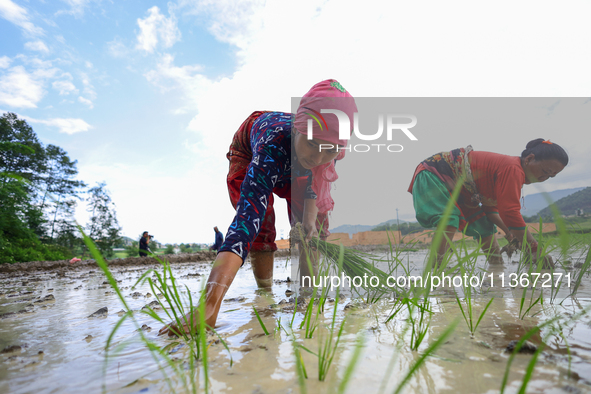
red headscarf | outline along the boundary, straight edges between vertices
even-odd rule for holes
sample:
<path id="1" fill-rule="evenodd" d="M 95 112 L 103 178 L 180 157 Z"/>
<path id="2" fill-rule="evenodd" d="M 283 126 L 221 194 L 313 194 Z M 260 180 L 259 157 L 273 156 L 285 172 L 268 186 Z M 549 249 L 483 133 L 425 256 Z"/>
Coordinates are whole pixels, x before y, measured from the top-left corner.
<path id="1" fill-rule="evenodd" d="M 343 112 L 348 116 L 350 128 L 347 134 L 351 134 L 355 112 L 357 112 L 357 107 L 354 99 L 342 86 L 339 82 L 333 79 L 329 79 L 318 83 L 311 88 L 302 98 L 295 117 L 294 126 L 299 133 L 307 135 L 308 131 L 308 119 L 313 119 L 312 123 L 313 127 L 312 131 L 314 137 L 346 147 L 349 139 L 339 139 L 339 121 L 337 115 L 329 113 L 321 113 L 321 109 L 335 109 Z M 317 196 L 316 204 L 321 214 L 333 210 L 334 202 L 330 194 L 331 183 L 339 179 L 334 166 L 334 160 L 329 163 L 312 168 L 313 179 L 312 187 Z M 341 160 L 345 155 L 345 151 L 341 150 L 335 160 Z"/>

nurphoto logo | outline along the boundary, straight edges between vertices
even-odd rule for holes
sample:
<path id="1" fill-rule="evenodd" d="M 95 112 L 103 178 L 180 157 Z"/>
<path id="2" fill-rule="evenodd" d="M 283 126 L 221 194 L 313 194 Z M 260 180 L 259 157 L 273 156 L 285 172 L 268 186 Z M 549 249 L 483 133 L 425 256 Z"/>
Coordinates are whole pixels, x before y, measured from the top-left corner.
<path id="1" fill-rule="evenodd" d="M 378 130 L 372 134 L 362 134 L 359 127 L 359 113 L 354 113 L 353 129 L 353 133 L 359 140 L 366 141 L 379 141 L 386 130 L 386 141 L 391 142 L 395 136 L 400 130 L 410 141 L 416 141 L 418 140 L 410 129 L 417 125 L 417 116 L 410 114 L 378 114 Z M 328 129 L 328 125 L 322 114 L 333 114 L 338 117 L 339 127 L 339 139 L 348 141 L 351 137 L 351 129 L 350 120 L 346 113 L 342 111 L 334 109 L 321 109 L 320 113 L 308 107 L 303 107 L 311 112 L 306 112 L 310 117 L 307 122 L 307 137 L 309 140 L 313 139 L 313 120 L 317 123 L 321 130 Z M 345 147 L 336 146 L 337 151 L 345 150 L 351 152 L 368 152 L 374 150 L 378 152 L 382 150 L 395 153 L 404 151 L 401 144 L 372 143 L 374 144 L 351 144 Z M 319 144 L 319 151 L 326 150 L 335 149 L 334 144 Z M 401 122 L 401 120 L 411 120 L 408 122 Z"/>

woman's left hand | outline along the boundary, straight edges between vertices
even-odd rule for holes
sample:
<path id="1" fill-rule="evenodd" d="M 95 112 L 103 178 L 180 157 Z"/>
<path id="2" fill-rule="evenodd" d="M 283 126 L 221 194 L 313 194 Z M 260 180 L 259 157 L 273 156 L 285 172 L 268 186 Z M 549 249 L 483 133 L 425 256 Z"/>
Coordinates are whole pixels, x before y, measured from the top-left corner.
<path id="1" fill-rule="evenodd" d="M 305 235 L 305 240 L 306 242 L 310 242 L 313 238 L 317 238 L 320 236 L 319 235 L 314 222 L 306 222 L 302 223 L 306 236 Z"/>
<path id="2" fill-rule="evenodd" d="M 555 268 L 555 264 L 552 257 L 553 256 L 547 255 L 543 256 L 539 257 L 541 258 L 537 258 L 534 255 L 533 262 L 534 260 L 534 265 L 537 265 L 540 259 L 543 261 L 542 265 L 542 269 L 551 269 Z"/>

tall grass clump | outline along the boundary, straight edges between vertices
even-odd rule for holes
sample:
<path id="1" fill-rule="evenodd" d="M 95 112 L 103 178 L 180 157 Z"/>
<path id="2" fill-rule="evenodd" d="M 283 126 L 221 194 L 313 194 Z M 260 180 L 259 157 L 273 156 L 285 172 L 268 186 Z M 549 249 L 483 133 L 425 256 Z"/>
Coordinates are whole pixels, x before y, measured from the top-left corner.
<path id="1" fill-rule="evenodd" d="M 103 373 L 105 374 L 107 365 L 111 357 L 112 344 L 117 332 L 127 320 L 131 320 L 142 342 L 150 352 L 165 380 L 171 392 L 177 392 L 166 370 L 171 370 L 181 383 L 184 393 L 197 393 L 199 386 L 198 373 L 199 369 L 197 361 L 201 361 L 204 374 L 204 390 L 207 394 L 210 390 L 207 350 L 207 328 L 204 320 L 205 309 L 204 285 L 201 290 L 198 305 L 194 305 L 190 290 L 185 286 L 187 298 L 183 298 L 173 274 L 169 263 L 156 258 L 162 267 L 162 274 L 151 269 L 142 274 L 133 287 L 148 282 L 153 293 L 162 295 L 158 302 L 170 320 L 174 322 L 177 327 L 183 327 L 183 323 L 187 323 L 190 328 L 188 333 L 181 329 L 172 331 L 189 348 L 188 373 L 183 363 L 172 359 L 169 354 L 169 350 L 180 342 L 172 342 L 162 348 L 147 338 L 142 330 L 134 312 L 128 304 L 106 262 L 92 240 L 78 227 L 91 254 L 106 277 L 110 285 L 116 293 L 123 306 L 124 313 L 116 323 L 109 335 L 105 347 L 105 360 Z M 149 307 L 141 309 L 140 313 L 147 315 L 159 323 L 167 323 Z M 191 314 L 190 321 L 185 322 L 183 316 L 189 311 L 198 310 L 199 322 L 192 321 L 195 314 Z M 116 348 L 115 353 L 127 345 L 123 343 Z M 219 338 L 224 347 L 229 351 L 227 344 Z M 150 273 L 156 277 L 155 281 L 151 278 Z M 102 391 L 106 391 L 105 382 Z M 188 308 L 184 305 L 188 302 Z"/>

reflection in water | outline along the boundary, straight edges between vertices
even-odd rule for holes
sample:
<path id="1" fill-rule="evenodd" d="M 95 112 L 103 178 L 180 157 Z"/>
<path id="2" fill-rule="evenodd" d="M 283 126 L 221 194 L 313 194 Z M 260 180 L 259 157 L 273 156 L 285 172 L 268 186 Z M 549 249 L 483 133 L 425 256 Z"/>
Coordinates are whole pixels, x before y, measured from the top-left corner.
<path id="1" fill-rule="evenodd" d="M 0 348 L 21 345 L 20 349 L 8 350 L 0 355 L 0 393 L 56 392 L 99 392 L 104 384 L 108 392 L 134 393 L 146 388 L 151 392 L 169 392 L 170 387 L 130 321 L 125 322 L 114 337 L 110 358 L 106 364 L 104 347 L 108 336 L 119 319 L 118 312 L 122 307 L 100 270 L 67 270 L 63 277 L 51 272 L 1 278 L 0 314 L 7 314 L 0 321 Z M 452 335 L 406 386 L 406 392 L 430 392 L 482 393 L 499 391 L 508 356 L 503 350 L 511 340 L 518 339 L 533 327 L 556 316 L 573 316 L 590 304 L 590 290 L 583 286 L 576 299 L 568 297 L 568 289 L 560 288 L 552 305 L 547 293 L 543 308 L 537 303 L 523 318 L 524 312 L 538 296 L 531 298 L 529 293 L 522 304 L 523 289 L 493 286 L 484 282 L 482 288 L 486 295 L 473 298 L 474 313 L 478 316 L 491 297 L 495 298 L 473 337 L 462 319 Z M 337 327 L 346 318 L 345 328 L 331 368 L 325 382 L 318 381 L 318 361 L 315 355 L 303 350 L 302 357 L 308 373 L 307 386 L 309 392 L 331 392 L 338 384 L 351 357 L 357 333 L 365 330 L 365 344 L 361 358 L 347 392 L 376 392 L 384 381 L 385 392 L 391 392 L 426 348 L 461 314 L 455 296 L 464 297 L 464 292 L 452 287 L 432 292 L 430 303 L 433 312 L 426 337 L 417 352 L 409 351 L 408 314 L 403 310 L 393 319 L 385 323 L 396 304 L 395 298 L 383 299 L 372 305 L 344 311 L 351 297 L 327 305 L 319 320 L 319 328 L 312 339 L 304 339 L 303 331 L 297 329 L 303 318 L 303 312 L 297 312 L 294 323 L 297 342 L 313 353 L 317 353 L 331 320 L 333 308 L 337 308 Z M 290 310 L 271 305 L 288 299 L 286 290 L 297 290 L 295 284 L 277 283 L 269 294 L 257 292 L 251 271 L 247 264 L 238 274 L 223 303 L 217 329 L 230 348 L 234 364 L 230 367 L 230 357 L 222 345 L 214 343 L 209 347 L 210 377 L 213 392 L 299 392 L 289 329 L 277 330 L 279 319 L 285 328 L 293 316 Z M 587 316 L 564 326 L 564 337 L 554 335 L 548 339 L 529 387 L 533 392 L 554 389 L 557 393 L 565 387 L 572 392 L 591 392 L 591 319 Z M 131 307 L 137 311 L 156 299 L 148 286 L 130 288 L 147 267 L 115 267 L 113 271 Z M 195 294 L 202 287 L 197 274 L 208 275 L 209 263 L 173 265 L 175 276 Z M 421 275 L 425 258 L 425 252 L 409 252 L 401 256 L 405 267 L 395 274 Z M 531 355 L 518 355 L 513 364 L 509 379 L 509 391 L 518 389 Z M 146 324 L 146 336 L 161 347 L 171 343 L 171 339 L 156 336 L 160 325 L 144 314 L 135 313 L 140 326 Z M 485 275 L 498 275 L 517 272 L 517 265 L 509 263 L 499 266 L 489 266 L 478 260 L 477 267 Z M 274 278 L 283 280 L 292 273 L 284 260 L 277 260 Z M 187 360 L 188 348 L 176 346 L 170 357 Z M 251 307 L 256 307 L 271 335 L 265 337 Z M 88 318 L 91 314 L 104 306 L 109 309 L 106 317 Z M 181 381 L 172 374 L 171 384 L 178 391 L 183 391 Z M 546 332 L 542 332 L 530 340 L 539 346 Z M 571 369 L 579 380 L 568 377 L 570 349 Z M 198 370 L 197 378 L 203 388 L 203 373 Z M 54 294 L 55 301 L 42 301 L 49 294 Z"/>

